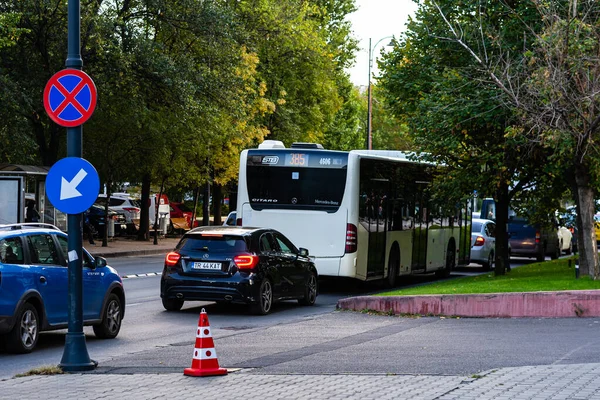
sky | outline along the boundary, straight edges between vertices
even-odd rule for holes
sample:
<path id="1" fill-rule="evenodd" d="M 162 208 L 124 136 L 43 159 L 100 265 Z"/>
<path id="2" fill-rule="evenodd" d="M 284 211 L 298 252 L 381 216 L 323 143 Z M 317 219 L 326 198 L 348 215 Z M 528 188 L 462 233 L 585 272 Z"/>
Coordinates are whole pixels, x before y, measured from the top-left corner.
<path id="1" fill-rule="evenodd" d="M 348 15 L 348 19 L 352 24 L 353 35 L 359 40 L 359 50 L 356 54 L 356 61 L 354 66 L 348 70 L 352 82 L 358 86 L 367 86 L 369 75 L 368 67 L 369 51 L 369 38 L 372 38 L 372 46 L 378 45 L 373 50 L 373 65 L 372 72 L 377 72 L 376 57 L 385 46 L 389 43 L 390 39 L 385 39 L 377 44 L 379 40 L 388 36 L 397 36 L 404 31 L 409 15 L 414 15 L 417 5 L 411 0 L 356 0 L 357 11 Z"/>

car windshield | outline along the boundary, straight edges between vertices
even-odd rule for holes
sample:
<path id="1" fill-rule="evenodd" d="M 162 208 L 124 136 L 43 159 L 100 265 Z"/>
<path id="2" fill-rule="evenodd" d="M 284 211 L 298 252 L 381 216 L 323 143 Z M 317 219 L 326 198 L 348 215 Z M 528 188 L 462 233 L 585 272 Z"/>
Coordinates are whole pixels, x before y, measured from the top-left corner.
<path id="1" fill-rule="evenodd" d="M 192 234 L 183 238 L 177 247 L 177 248 L 181 253 L 190 254 L 200 253 L 204 252 L 228 254 L 236 254 L 247 251 L 246 243 L 242 237 L 230 235 L 216 236 L 205 236 L 197 234 Z"/>

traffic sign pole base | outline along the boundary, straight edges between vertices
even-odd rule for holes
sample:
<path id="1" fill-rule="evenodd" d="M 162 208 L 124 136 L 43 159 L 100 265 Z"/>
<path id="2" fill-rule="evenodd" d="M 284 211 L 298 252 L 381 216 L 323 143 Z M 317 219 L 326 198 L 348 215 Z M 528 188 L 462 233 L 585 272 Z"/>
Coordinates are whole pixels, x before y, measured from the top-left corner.
<path id="1" fill-rule="evenodd" d="M 95 369 L 97 366 L 97 362 L 91 360 L 88 353 L 85 340 L 85 335 L 83 332 L 77 333 L 68 332 L 66 336 L 64 352 L 59 368 L 66 372 L 81 371 L 89 371 Z"/>

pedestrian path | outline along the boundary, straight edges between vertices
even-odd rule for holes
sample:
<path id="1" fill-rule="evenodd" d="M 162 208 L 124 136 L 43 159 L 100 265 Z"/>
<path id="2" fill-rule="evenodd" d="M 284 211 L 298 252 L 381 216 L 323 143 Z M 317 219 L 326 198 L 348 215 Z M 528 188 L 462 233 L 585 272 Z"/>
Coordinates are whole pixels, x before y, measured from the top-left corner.
<path id="1" fill-rule="evenodd" d="M 0 381 L 0 397 L 8 399 L 44 400 L 74 398 L 121 398 L 145 400 L 150 399 L 188 399 L 198 397 L 204 400 L 251 399 L 267 398 L 275 400 L 316 399 L 365 400 L 370 399 L 471 400 L 545 400 L 550 399 L 573 400 L 600 400 L 600 363 L 504 368 L 473 376 L 405 375 L 376 374 L 270 375 L 262 374 L 256 370 L 243 370 L 220 376 L 198 378 L 186 376 L 182 373 L 154 374 L 105 374 L 97 372 L 44 376 L 31 376 Z"/>
<path id="2" fill-rule="evenodd" d="M 94 246 L 88 243 L 84 243 L 84 247 L 94 256 L 102 256 L 107 258 L 112 257 L 120 257 L 146 255 L 163 254 L 173 250 L 179 241 L 180 237 L 170 237 L 166 238 L 159 238 L 157 244 L 154 244 L 153 238 L 147 241 L 139 241 L 132 238 L 115 238 L 108 241 L 107 246 L 103 248 L 101 240 L 96 240 Z"/>

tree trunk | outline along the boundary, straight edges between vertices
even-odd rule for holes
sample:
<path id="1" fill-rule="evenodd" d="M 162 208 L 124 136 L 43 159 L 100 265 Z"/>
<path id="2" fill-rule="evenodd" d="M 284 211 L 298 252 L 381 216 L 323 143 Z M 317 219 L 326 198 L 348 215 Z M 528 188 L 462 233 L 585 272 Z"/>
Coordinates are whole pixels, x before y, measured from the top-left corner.
<path id="1" fill-rule="evenodd" d="M 496 218 L 496 238 L 495 247 L 496 251 L 495 258 L 495 267 L 494 272 L 496 276 L 503 275 L 507 272 L 510 272 L 509 236 L 507 231 L 508 219 L 508 215 L 510 200 L 508 185 L 504 183 L 500 183 L 496 190 L 495 196 Z"/>
<path id="2" fill-rule="evenodd" d="M 200 189 L 200 185 L 198 185 L 194 191 L 193 208 L 190 224 L 191 224 L 190 228 L 193 229 L 195 225 L 197 218 L 197 208 L 199 195 Z"/>
<path id="3" fill-rule="evenodd" d="M 137 240 L 144 241 L 149 241 L 149 207 L 148 207 L 150 200 L 150 192 L 151 180 L 150 175 L 146 173 L 142 179 L 142 188 L 140 205 L 141 209 L 140 214 L 139 228 L 138 233 Z"/>
<path id="4" fill-rule="evenodd" d="M 210 225 L 210 214 L 209 216 L 210 210 L 210 183 L 206 182 L 203 193 L 203 225 L 206 226 Z"/>
<path id="5" fill-rule="evenodd" d="M 214 225 L 222 225 L 221 216 L 222 191 L 222 186 L 215 183 L 213 185 L 213 201 L 212 206 L 213 204 Z"/>
<path id="6" fill-rule="evenodd" d="M 598 266 L 598 254 L 596 236 L 594 226 L 595 202 L 593 189 L 590 185 L 590 176 L 586 166 L 580 165 L 576 171 L 575 179 L 577 186 L 577 193 L 576 197 L 577 203 L 578 246 L 579 256 L 579 266 L 581 275 L 589 275 L 595 280 L 600 279 L 600 274 Z"/>

